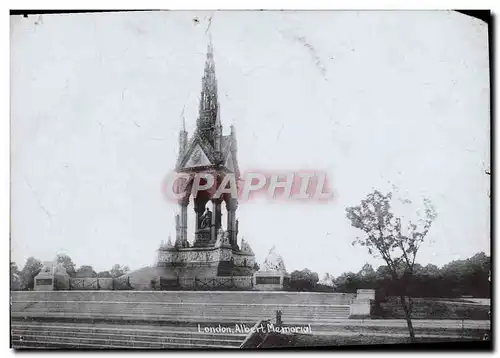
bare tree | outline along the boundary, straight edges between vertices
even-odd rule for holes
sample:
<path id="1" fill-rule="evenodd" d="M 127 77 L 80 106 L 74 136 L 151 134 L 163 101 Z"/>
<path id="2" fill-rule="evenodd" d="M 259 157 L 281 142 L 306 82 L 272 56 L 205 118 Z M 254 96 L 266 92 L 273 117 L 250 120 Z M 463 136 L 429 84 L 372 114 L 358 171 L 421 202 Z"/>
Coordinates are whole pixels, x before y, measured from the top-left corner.
<path id="1" fill-rule="evenodd" d="M 348 207 L 346 210 L 347 218 L 351 221 L 351 225 L 363 231 L 366 236 L 354 240 L 352 244 L 358 244 L 367 248 L 369 253 L 375 257 L 381 257 L 386 263 L 393 280 L 399 283 L 401 304 L 403 308 L 411 340 L 416 340 L 411 319 L 412 303 L 411 297 L 407 294 L 408 280 L 413 276 L 416 256 L 418 251 L 436 216 L 436 212 L 429 199 L 424 199 L 425 212 L 415 223 L 407 219 L 407 225 L 402 224 L 403 220 L 392 213 L 391 206 L 392 193 L 383 194 L 377 190 L 367 195 L 366 199 L 362 200 L 359 206 Z"/>

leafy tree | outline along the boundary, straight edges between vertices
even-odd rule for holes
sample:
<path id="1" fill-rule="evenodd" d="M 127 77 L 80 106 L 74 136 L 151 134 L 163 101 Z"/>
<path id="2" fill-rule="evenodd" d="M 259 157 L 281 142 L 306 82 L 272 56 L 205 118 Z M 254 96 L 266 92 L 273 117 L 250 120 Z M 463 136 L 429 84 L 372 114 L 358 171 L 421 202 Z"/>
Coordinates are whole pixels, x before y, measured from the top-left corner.
<path id="1" fill-rule="evenodd" d="M 306 268 L 300 271 L 296 270 L 291 273 L 290 280 L 290 286 L 297 290 L 310 290 L 314 289 L 315 285 L 319 281 L 319 277 L 317 273 L 310 270 Z"/>
<path id="2" fill-rule="evenodd" d="M 335 279 L 334 284 L 335 287 L 337 292 L 355 293 L 358 288 L 360 288 L 359 286 L 360 280 L 356 273 L 350 272 L 346 272 L 339 276 Z"/>
<path id="3" fill-rule="evenodd" d="M 440 271 L 440 270 L 437 266 L 432 264 L 429 264 L 425 266 L 419 271 L 420 275 L 423 275 L 431 277 L 436 277 L 439 275 Z"/>
<path id="4" fill-rule="evenodd" d="M 358 206 L 348 207 L 346 211 L 347 217 L 350 221 L 352 226 L 364 231 L 364 237 L 354 240 L 353 245 L 358 244 L 367 248 L 369 253 L 376 257 L 382 257 L 386 264 L 393 280 L 398 283 L 401 301 L 409 331 L 411 340 L 414 341 L 415 335 L 411 319 L 412 303 L 411 298 L 407 296 L 406 288 L 409 287 L 410 279 L 413 275 L 416 255 L 436 216 L 436 212 L 428 199 L 424 199 L 425 213 L 416 223 L 409 221 L 405 227 L 401 218 L 393 214 L 391 210 L 392 193 L 384 194 L 378 191 L 369 194 Z"/>
<path id="5" fill-rule="evenodd" d="M 454 291 L 455 295 L 459 294 L 476 295 L 489 295 L 490 285 L 488 279 L 491 266 L 490 263 L 490 259 L 483 251 L 465 260 L 456 260 L 444 265 L 441 271 L 441 276 L 446 280 L 453 283 L 452 291 Z"/>
<path id="6" fill-rule="evenodd" d="M 70 277 L 75 277 L 76 275 L 75 265 L 72 260 L 68 255 L 64 254 L 58 254 L 56 258 L 56 263 L 62 265 L 66 270 L 66 271 Z"/>
<path id="7" fill-rule="evenodd" d="M 42 265 L 41 261 L 33 257 L 29 257 L 20 273 L 21 289 L 30 289 L 30 290 L 34 288 L 34 278 L 41 270 L 43 265 Z"/>
<path id="8" fill-rule="evenodd" d="M 260 269 L 260 267 L 258 263 L 256 262 L 255 261 L 253 268 L 254 271 L 259 271 Z"/>
<path id="9" fill-rule="evenodd" d="M 10 266 L 10 289 L 13 290 L 18 290 L 22 287 L 21 286 L 20 272 L 16 263 L 11 261 Z"/>
<path id="10" fill-rule="evenodd" d="M 97 274 L 97 277 L 102 278 L 111 278 L 112 276 L 110 272 L 108 271 L 102 271 Z"/>
<path id="11" fill-rule="evenodd" d="M 118 277 L 119 277 L 129 272 L 130 270 L 128 266 L 122 266 L 118 264 L 114 264 L 110 271 L 111 276 L 115 278 Z"/>
<path id="12" fill-rule="evenodd" d="M 92 266 L 86 265 L 82 265 L 76 272 L 76 277 L 81 278 L 88 278 L 97 277 L 97 273 L 93 270 Z"/>
<path id="13" fill-rule="evenodd" d="M 362 277 L 371 278 L 375 276 L 376 276 L 375 270 L 373 268 L 370 264 L 366 263 L 359 272 L 358 275 L 360 275 Z"/>
<path id="14" fill-rule="evenodd" d="M 378 267 L 376 273 L 376 279 L 379 280 L 384 280 L 392 277 L 390 270 L 387 265 L 382 265 Z"/>

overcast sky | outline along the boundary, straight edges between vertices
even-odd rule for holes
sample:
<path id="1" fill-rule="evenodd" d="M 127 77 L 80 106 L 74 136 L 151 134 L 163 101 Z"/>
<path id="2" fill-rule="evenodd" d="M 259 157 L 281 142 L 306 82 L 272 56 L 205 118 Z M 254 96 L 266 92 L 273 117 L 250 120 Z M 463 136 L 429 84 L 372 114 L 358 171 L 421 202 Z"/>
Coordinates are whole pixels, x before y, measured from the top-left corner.
<path id="1" fill-rule="evenodd" d="M 97 271 L 109 269 L 115 262 L 136 269 L 154 262 L 159 243 L 175 233 L 174 217 L 177 207 L 165 201 L 159 188 L 165 175 L 175 166 L 182 107 L 190 136 L 195 127 L 207 42 L 208 16 L 213 15 L 211 28 L 222 121 L 226 135 L 232 123 L 237 129 L 239 169 L 327 171 L 336 198 L 328 204 L 280 203 L 258 200 L 239 205 L 240 233 L 253 248 L 260 264 L 274 244 L 290 271 L 307 267 L 321 274 L 359 270 L 365 262 L 378 266 L 382 261 L 370 257 L 364 248 L 350 246 L 359 233 L 345 217 L 345 207 L 358 204 L 372 189 L 388 190 L 397 185 L 401 195 L 414 199 L 410 212 L 417 210 L 424 195 L 434 203 L 438 216 L 416 260 L 439 265 L 483 251 L 489 254 L 489 178 L 484 172 L 489 166 L 489 72 L 487 26 L 479 20 L 449 11 L 225 12 L 185 12 L 171 11 L 11 17 L 11 225 L 12 259 L 22 266 L 28 256 L 50 261 L 58 252 L 70 255 L 77 266 L 92 265 Z M 192 206 L 188 212 L 193 225 Z"/>

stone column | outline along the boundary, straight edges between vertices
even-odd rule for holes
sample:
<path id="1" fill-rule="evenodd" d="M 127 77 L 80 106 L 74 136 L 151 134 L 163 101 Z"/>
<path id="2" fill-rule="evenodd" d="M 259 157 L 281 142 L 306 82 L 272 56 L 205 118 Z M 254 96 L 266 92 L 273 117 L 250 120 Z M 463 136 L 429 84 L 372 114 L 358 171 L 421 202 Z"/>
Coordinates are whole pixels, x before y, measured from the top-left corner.
<path id="1" fill-rule="evenodd" d="M 213 207 L 212 212 L 211 235 L 211 242 L 215 242 L 217 238 L 217 232 L 221 225 L 221 199 L 212 199 L 212 205 Z"/>
<path id="2" fill-rule="evenodd" d="M 196 200 L 195 198 L 194 202 L 195 220 L 195 242 L 198 237 L 197 238 L 197 234 L 199 229 L 200 218 L 203 214 L 205 210 L 205 201 Z"/>
<path id="3" fill-rule="evenodd" d="M 233 219 L 234 211 L 229 211 L 231 210 L 227 209 L 227 229 L 230 240 L 231 246 L 232 244 L 232 237 L 233 233 L 232 224 Z"/>
<path id="4" fill-rule="evenodd" d="M 181 232 L 180 216 L 178 213 L 175 217 L 176 235 L 175 243 L 175 247 L 178 248 L 182 247 Z"/>
<path id="5" fill-rule="evenodd" d="M 180 209 L 180 216 L 179 220 L 180 232 L 180 240 L 182 244 L 182 247 L 186 247 L 188 246 L 187 239 L 187 219 L 187 209 L 189 202 L 189 197 L 188 197 L 179 201 Z"/>
<path id="6" fill-rule="evenodd" d="M 229 199 L 226 203 L 228 220 L 227 218 L 227 228 L 229 235 L 231 245 L 234 247 L 237 245 L 237 237 L 236 220 L 236 211 L 238 204 L 236 199 Z"/>

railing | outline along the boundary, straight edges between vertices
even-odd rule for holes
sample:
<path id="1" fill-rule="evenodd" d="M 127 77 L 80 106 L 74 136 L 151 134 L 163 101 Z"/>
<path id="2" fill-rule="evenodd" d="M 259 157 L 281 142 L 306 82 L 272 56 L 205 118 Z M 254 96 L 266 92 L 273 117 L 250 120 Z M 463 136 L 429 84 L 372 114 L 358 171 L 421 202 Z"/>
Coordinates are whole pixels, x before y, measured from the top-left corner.
<path id="1" fill-rule="evenodd" d="M 99 289 L 98 278 L 71 278 L 69 281 L 69 289 L 72 290 L 97 290 Z"/>
<path id="2" fill-rule="evenodd" d="M 219 277 L 217 278 L 195 278 L 195 289 L 200 290 L 214 290 L 235 289 L 236 287 L 232 277 L 224 278 Z"/>
<path id="3" fill-rule="evenodd" d="M 214 291 L 237 290 L 247 290 L 252 288 L 252 278 L 245 276 L 229 276 L 227 277 L 203 278 L 194 278 L 193 284 L 194 284 L 193 288 L 196 290 Z"/>
<path id="4" fill-rule="evenodd" d="M 102 289 L 111 290 L 128 290 L 132 289 L 129 276 L 121 278 L 69 278 L 69 290 L 98 290 Z"/>

